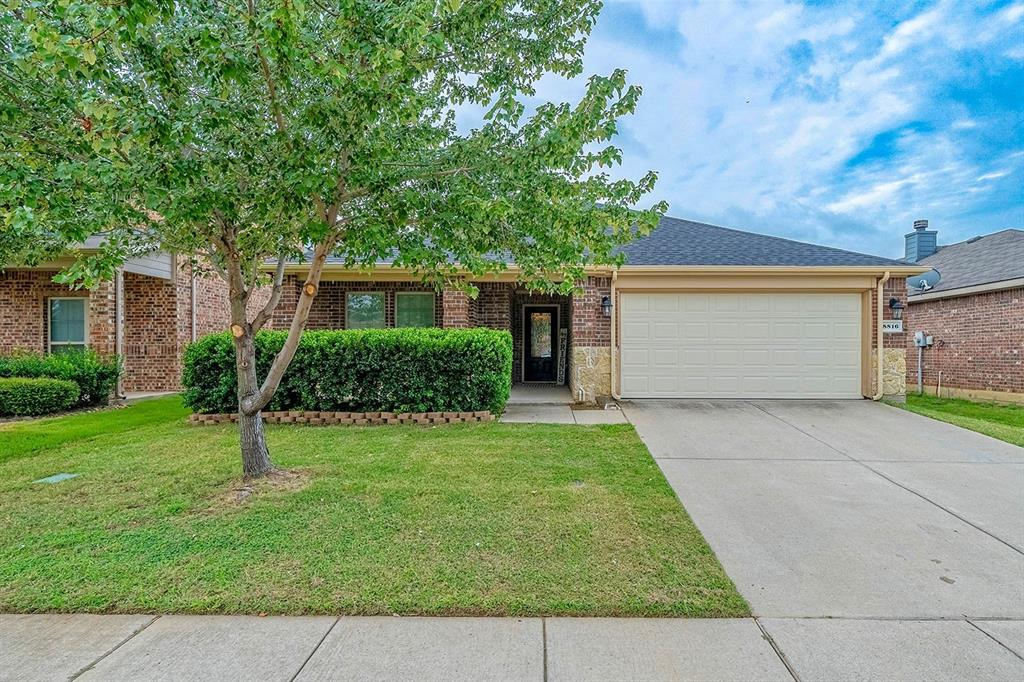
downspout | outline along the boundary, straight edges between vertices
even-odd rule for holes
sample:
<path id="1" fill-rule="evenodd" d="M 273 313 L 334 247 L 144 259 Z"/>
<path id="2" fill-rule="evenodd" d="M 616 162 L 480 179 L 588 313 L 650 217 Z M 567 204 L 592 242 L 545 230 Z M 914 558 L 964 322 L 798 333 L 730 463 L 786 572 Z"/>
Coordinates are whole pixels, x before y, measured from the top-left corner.
<path id="1" fill-rule="evenodd" d="M 890 271 L 886 271 L 881 279 L 877 282 L 877 307 L 876 326 L 877 380 L 876 393 L 872 396 L 872 400 L 877 401 L 881 399 L 883 395 L 883 332 L 882 326 L 883 320 L 883 295 L 884 284 L 890 279 L 891 275 Z"/>
<path id="2" fill-rule="evenodd" d="M 617 329 L 617 313 L 618 303 L 616 293 L 616 283 L 618 270 L 615 268 L 612 272 L 610 296 L 612 304 L 610 339 L 610 386 L 612 397 L 617 401 L 622 400 L 617 389 L 617 360 L 618 352 L 616 343 L 617 341 L 616 333 Z"/>
<path id="3" fill-rule="evenodd" d="M 197 341 L 197 317 L 196 294 L 196 284 L 194 268 L 194 263 L 190 263 L 190 312 L 191 316 L 190 329 L 190 337 L 192 342 Z"/>
<path id="4" fill-rule="evenodd" d="M 115 275 L 114 291 L 115 345 L 115 354 L 122 365 L 122 370 L 118 375 L 115 391 L 117 399 L 125 398 L 124 388 L 123 369 L 125 360 L 124 355 L 124 344 L 125 306 L 124 273 L 123 268 L 118 268 Z"/>

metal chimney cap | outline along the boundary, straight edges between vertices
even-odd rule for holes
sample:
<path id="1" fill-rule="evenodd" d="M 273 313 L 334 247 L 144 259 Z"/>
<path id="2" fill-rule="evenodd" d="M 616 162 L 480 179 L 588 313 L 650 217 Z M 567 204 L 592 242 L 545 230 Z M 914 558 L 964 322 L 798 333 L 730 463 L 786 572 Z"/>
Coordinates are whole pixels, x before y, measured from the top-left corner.
<path id="1" fill-rule="evenodd" d="M 926 230 L 929 224 L 927 219 L 921 219 L 919 220 L 915 220 L 912 227 L 916 230 Z"/>

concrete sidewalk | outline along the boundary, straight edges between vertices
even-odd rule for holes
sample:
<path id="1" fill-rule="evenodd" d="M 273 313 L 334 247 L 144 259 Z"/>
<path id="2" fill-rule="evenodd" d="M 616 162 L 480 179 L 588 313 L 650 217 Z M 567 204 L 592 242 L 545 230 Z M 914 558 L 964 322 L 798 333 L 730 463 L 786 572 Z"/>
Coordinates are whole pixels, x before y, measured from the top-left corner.
<path id="1" fill-rule="evenodd" d="M 1019 621 L 920 621 L 772 619 L 660 619 L 320 617 L 24 615 L 0 615 L 0 680 L 621 680 L 829 680 L 856 679 L 1001 680 L 1024 679 L 1024 624 Z"/>

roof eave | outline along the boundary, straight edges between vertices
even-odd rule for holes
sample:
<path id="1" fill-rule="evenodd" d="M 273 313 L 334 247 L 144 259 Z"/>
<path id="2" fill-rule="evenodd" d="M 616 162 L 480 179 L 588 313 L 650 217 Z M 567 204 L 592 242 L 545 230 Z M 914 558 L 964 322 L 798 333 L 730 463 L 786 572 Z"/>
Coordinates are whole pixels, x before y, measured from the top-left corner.
<path id="1" fill-rule="evenodd" d="M 900 264 L 896 265 L 857 265 L 821 266 L 771 266 L 749 265 L 623 265 L 619 272 L 633 274 L 686 274 L 690 273 L 755 274 L 777 273 L 782 274 L 873 274 L 884 275 L 887 271 L 893 276 L 906 276 L 924 273 L 932 268 L 911 264 Z"/>
<path id="2" fill-rule="evenodd" d="M 632 265 L 626 264 L 618 268 L 611 266 L 586 266 L 585 271 L 589 273 L 608 273 L 616 269 L 625 274 L 689 274 L 693 273 L 708 274 L 712 273 L 733 274 L 765 274 L 769 273 L 790 274 L 883 274 L 888 271 L 892 276 L 909 276 L 930 271 L 930 267 L 913 264 L 881 265 L 801 266 L 721 265 Z M 415 269 L 383 263 L 369 268 L 349 268 L 339 263 L 326 263 L 323 269 L 325 273 L 361 273 L 369 276 L 377 272 L 393 274 L 415 274 Z M 285 274 L 296 274 L 308 272 L 310 263 L 289 263 L 285 267 Z M 521 269 L 510 263 L 503 271 L 493 275 L 507 274 L 516 275 L 521 274 Z M 265 271 L 273 271 L 275 263 L 267 263 L 262 266 Z M 469 271 L 463 268 L 456 268 L 456 274 L 469 275 Z"/>
<path id="3" fill-rule="evenodd" d="M 943 299 L 961 297 L 1019 288 L 1024 288 L 1024 277 L 993 282 L 959 287 L 945 290 L 931 291 L 920 293 L 912 293 L 908 295 L 908 303 L 918 303 Z"/>

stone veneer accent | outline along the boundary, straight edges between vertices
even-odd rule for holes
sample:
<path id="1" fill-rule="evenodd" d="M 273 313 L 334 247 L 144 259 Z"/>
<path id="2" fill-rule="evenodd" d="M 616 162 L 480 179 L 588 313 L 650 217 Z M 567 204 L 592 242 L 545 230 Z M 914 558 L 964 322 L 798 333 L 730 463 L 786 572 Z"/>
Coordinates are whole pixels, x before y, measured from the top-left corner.
<path id="1" fill-rule="evenodd" d="M 592 403 L 596 401 L 598 397 L 611 397 L 611 349 L 607 346 L 593 346 L 587 347 L 573 346 L 571 356 L 571 371 L 569 375 L 569 385 L 574 399 L 579 400 L 582 388 L 582 402 Z"/>
<path id="2" fill-rule="evenodd" d="M 909 333 L 912 316 L 912 312 L 907 305 L 906 277 L 893 277 L 883 286 L 883 319 L 889 319 L 891 314 L 887 306 L 890 299 L 895 298 L 903 304 L 904 333 L 894 334 L 883 334 L 883 397 L 900 400 L 906 395 L 906 365 L 907 361 L 906 348 L 907 338 L 913 335 Z M 877 290 L 871 290 L 871 396 L 877 391 L 877 305 L 878 301 Z"/>
<path id="3" fill-rule="evenodd" d="M 387 425 L 404 424 L 435 425 L 492 421 L 494 417 L 490 411 L 409 413 L 375 412 L 293 411 L 273 411 L 260 413 L 266 423 L 305 424 L 314 426 L 335 425 Z M 192 425 L 207 425 L 237 422 L 238 413 L 222 413 L 220 414 L 191 414 L 188 421 Z"/>
<path id="4" fill-rule="evenodd" d="M 611 318 L 604 316 L 601 304 L 603 297 L 611 295 L 611 277 L 589 277 L 581 284 L 581 290 L 572 297 L 572 324 L 571 331 L 572 345 L 571 360 L 568 374 L 570 387 L 574 398 L 579 399 L 582 388 L 583 401 L 593 403 L 600 397 L 610 397 L 612 392 L 611 377 Z"/>
<path id="5" fill-rule="evenodd" d="M 906 393 L 906 371 L 907 361 L 906 350 L 901 347 L 883 348 L 883 396 L 887 398 L 898 399 L 904 398 Z M 878 354 L 876 350 L 872 350 L 871 375 L 872 396 L 877 390 L 877 360 Z"/>

